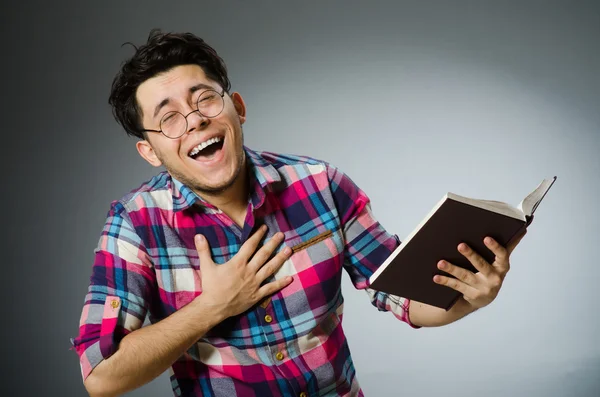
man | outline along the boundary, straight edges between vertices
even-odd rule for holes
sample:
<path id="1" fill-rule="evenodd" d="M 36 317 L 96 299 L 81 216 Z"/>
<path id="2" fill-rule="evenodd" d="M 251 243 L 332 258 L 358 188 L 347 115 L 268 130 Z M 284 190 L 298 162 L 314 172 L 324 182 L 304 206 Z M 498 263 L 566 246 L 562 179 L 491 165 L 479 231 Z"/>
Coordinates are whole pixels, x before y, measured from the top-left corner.
<path id="1" fill-rule="evenodd" d="M 355 287 L 366 291 L 372 304 L 381 311 L 388 311 L 414 328 L 446 325 L 490 303 L 496 297 L 509 266 L 509 256 L 516 243 L 506 250 L 491 239 L 485 243 L 496 255 L 496 261 L 491 265 L 465 245 L 458 248 L 480 272 L 475 274 L 441 261 L 439 266 L 456 278 L 437 277 L 433 280 L 465 294 L 449 312 L 368 288 L 368 278 L 400 243 L 396 236 L 388 233 L 371 213 L 369 198 L 351 179 L 331 164 L 313 158 L 253 151 L 243 145 L 242 125 L 246 119 L 246 106 L 239 92 L 231 92 L 225 64 L 210 46 L 191 34 L 165 34 L 153 30 L 148 39 L 122 67 L 114 81 L 109 101 L 117 120 L 129 134 L 138 137 L 137 151 L 149 164 L 167 169 L 111 205 L 95 254 L 90 285 L 81 317 L 79 335 L 72 342 L 79 356 L 85 386 L 91 396 L 115 396 L 142 386 L 169 368 L 175 396 L 271 396 L 362 395 L 342 326 L 343 299 L 341 292 L 342 269 L 347 270 Z M 147 314 L 152 325 L 141 327 Z"/>

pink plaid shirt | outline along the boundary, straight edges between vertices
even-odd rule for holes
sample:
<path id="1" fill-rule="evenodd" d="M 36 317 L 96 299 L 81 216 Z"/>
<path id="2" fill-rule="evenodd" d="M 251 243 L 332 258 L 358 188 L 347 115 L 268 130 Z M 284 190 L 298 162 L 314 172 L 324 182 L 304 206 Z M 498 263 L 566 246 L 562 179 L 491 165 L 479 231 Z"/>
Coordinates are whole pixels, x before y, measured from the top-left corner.
<path id="1" fill-rule="evenodd" d="M 400 243 L 397 237 L 388 233 L 372 214 L 368 197 L 350 178 L 329 163 L 306 157 L 257 152 L 244 147 L 252 186 L 245 223 L 241 228 L 218 209 L 204 201 L 185 185 L 163 172 L 112 204 L 96 250 L 90 283 L 80 320 L 79 335 L 71 341 L 80 358 L 82 375 L 85 380 L 96 365 L 113 354 L 124 336 L 140 328 L 147 315 L 151 323 L 157 322 L 186 305 L 202 292 L 198 257 L 193 240 L 194 234 L 201 233 L 208 239 L 214 261 L 219 264 L 230 260 L 259 224 L 267 224 L 269 238 L 279 231 L 285 234 L 284 246 L 292 247 L 295 251 L 275 275 L 275 280 L 289 275 L 294 277 L 292 284 L 238 316 L 229 318 L 208 332 L 169 368 L 175 396 L 362 396 L 342 324 L 344 300 L 341 291 L 342 269 L 346 271 L 355 287 L 366 292 L 371 303 L 380 311 L 388 311 L 411 326 L 408 317 L 409 300 L 370 289 L 367 279 Z"/>

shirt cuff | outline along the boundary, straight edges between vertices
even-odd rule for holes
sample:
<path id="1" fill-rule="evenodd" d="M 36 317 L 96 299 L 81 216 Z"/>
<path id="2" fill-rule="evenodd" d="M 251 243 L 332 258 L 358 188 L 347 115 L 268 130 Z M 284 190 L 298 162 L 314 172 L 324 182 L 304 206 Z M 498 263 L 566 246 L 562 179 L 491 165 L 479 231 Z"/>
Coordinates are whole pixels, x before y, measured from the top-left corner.
<path id="1" fill-rule="evenodd" d="M 100 324 L 87 323 L 80 326 L 80 334 L 78 338 L 71 340 L 74 350 L 79 354 L 82 377 L 84 381 L 92 371 L 101 361 L 110 357 L 116 352 L 119 343 L 123 336 L 123 332 L 118 332 L 118 318 L 121 307 L 121 299 L 116 296 L 108 296 L 105 301 L 102 319 Z"/>

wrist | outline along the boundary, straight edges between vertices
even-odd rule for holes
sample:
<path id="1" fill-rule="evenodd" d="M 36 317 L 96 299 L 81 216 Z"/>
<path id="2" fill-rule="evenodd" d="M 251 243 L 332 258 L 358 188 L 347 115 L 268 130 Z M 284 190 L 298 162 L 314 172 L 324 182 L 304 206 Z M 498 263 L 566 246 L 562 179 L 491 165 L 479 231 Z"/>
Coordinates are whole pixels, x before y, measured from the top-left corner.
<path id="1" fill-rule="evenodd" d="M 477 307 L 471 305 L 468 301 L 463 298 L 465 297 L 460 297 L 455 304 L 448 312 L 449 315 L 458 319 L 459 319 L 477 310 Z"/>
<path id="2" fill-rule="evenodd" d="M 194 312 L 200 314 L 202 318 L 198 319 L 202 321 L 208 321 L 211 327 L 215 326 L 226 319 L 231 316 L 225 305 L 216 304 L 214 300 L 210 298 L 207 294 L 202 293 L 194 299 L 190 304 L 194 307 Z"/>

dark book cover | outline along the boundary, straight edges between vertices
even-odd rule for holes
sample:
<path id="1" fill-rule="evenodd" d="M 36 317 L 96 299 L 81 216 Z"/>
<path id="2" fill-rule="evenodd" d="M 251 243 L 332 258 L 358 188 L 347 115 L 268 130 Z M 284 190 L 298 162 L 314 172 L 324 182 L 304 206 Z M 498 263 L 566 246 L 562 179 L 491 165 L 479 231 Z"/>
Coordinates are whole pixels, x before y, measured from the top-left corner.
<path id="1" fill-rule="evenodd" d="M 480 208 L 447 198 L 420 229 L 390 257 L 391 261 L 370 285 L 373 289 L 421 302 L 449 310 L 462 294 L 448 287 L 436 284 L 433 280 L 435 274 L 449 275 L 437 268 L 437 263 L 443 259 L 451 263 L 476 273 L 477 271 L 465 257 L 456 249 L 461 242 L 465 242 L 489 263 L 493 263 L 495 255 L 482 243 L 485 236 L 491 236 L 504 246 L 527 226 L 528 222 Z"/>

